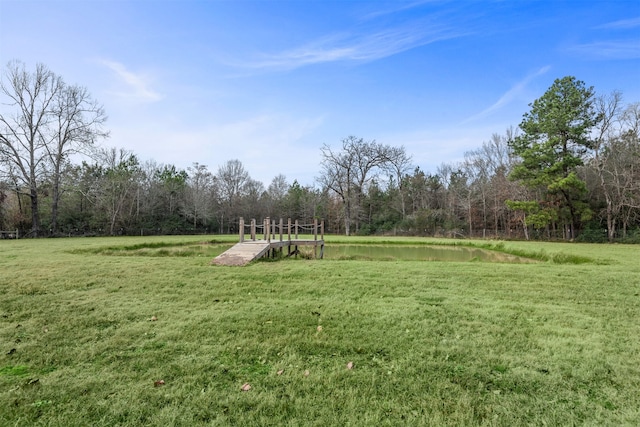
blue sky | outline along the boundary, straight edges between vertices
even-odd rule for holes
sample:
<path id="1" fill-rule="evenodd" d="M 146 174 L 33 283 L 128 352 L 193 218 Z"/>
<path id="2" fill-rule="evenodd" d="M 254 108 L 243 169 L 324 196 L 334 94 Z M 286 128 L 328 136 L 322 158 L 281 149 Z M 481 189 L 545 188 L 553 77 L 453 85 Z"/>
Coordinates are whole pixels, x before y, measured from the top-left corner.
<path id="1" fill-rule="evenodd" d="M 186 168 L 196 161 L 214 171 L 229 159 L 240 159 L 253 178 L 267 185 L 277 173 L 310 185 L 319 174 L 320 148 L 324 143 L 338 148 L 342 139 L 350 135 L 406 148 L 416 166 L 433 173 L 439 164 L 460 161 L 466 151 L 478 148 L 493 135 L 519 124 L 530 103 L 543 94 L 556 78 L 573 75 L 603 95 L 619 89 L 627 103 L 640 101 L 640 1 L 542 1 L 191 1 L 111 0 L 64 1 L 0 0 L 0 64 L 16 58 L 32 69 L 40 61 L 71 84 L 84 85 L 106 108 L 111 137 L 102 144 L 132 150 L 141 159 Z"/>

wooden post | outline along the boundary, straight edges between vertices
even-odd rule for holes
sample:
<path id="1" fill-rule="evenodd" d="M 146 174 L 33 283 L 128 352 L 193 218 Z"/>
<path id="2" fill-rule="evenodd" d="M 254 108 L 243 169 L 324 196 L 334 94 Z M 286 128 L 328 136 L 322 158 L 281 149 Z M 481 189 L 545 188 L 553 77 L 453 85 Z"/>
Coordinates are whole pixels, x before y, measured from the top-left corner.
<path id="1" fill-rule="evenodd" d="M 283 220 L 281 217 L 279 220 L 279 236 L 280 240 L 279 253 L 281 257 L 283 253 L 283 244 L 282 246 L 283 238 Z"/>
<path id="2" fill-rule="evenodd" d="M 270 218 L 268 217 L 263 220 L 264 236 L 264 240 L 270 242 L 270 234 L 269 230 L 270 222 Z"/>
<path id="3" fill-rule="evenodd" d="M 314 227 L 314 241 L 317 241 L 318 227 L 318 220 L 314 218 L 313 229 Z"/>
<path id="4" fill-rule="evenodd" d="M 270 219 L 269 220 L 269 240 L 267 241 L 271 242 L 272 238 L 275 238 L 274 233 L 274 229 L 275 221 Z M 273 248 L 272 250 L 270 247 L 269 251 L 271 255 L 271 257 L 274 257 L 275 252 Z"/>
<path id="5" fill-rule="evenodd" d="M 323 259 L 324 251 L 324 220 L 322 220 L 320 224 L 321 238 L 320 257 L 320 259 Z"/>
<path id="6" fill-rule="evenodd" d="M 298 240 L 299 221 L 296 218 L 294 228 L 295 239 Z M 297 259 L 298 255 L 298 246 L 296 243 L 294 251 L 296 259 Z"/>
<path id="7" fill-rule="evenodd" d="M 318 226 L 318 222 L 317 218 L 314 218 L 313 226 L 314 230 L 313 232 L 314 234 L 314 243 L 313 248 L 314 254 L 314 259 L 318 258 L 317 257 L 317 242 Z"/>
<path id="8" fill-rule="evenodd" d="M 272 225 L 271 229 L 272 233 L 272 239 L 275 240 L 276 238 L 276 227 L 277 227 L 275 219 L 273 220 L 272 221 Z M 275 246 L 272 250 L 272 257 L 275 258 L 276 256 L 276 250 Z"/>
<path id="9" fill-rule="evenodd" d="M 244 242 L 244 220 L 241 216 L 239 220 L 239 233 L 240 237 L 239 239 L 240 243 Z"/>
<path id="10" fill-rule="evenodd" d="M 256 240 L 256 221 L 257 220 L 253 219 L 251 221 L 251 240 L 254 241 Z"/>
<path id="11" fill-rule="evenodd" d="M 291 218 L 288 218 L 287 228 L 288 232 L 288 255 L 286 256 L 290 257 L 291 253 Z"/>

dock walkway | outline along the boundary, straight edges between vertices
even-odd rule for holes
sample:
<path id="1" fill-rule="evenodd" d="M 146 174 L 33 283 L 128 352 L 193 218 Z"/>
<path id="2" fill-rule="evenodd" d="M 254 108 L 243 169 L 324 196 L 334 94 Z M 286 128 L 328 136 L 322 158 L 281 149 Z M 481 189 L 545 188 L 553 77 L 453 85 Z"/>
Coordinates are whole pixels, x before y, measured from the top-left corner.
<path id="1" fill-rule="evenodd" d="M 261 240 L 259 241 L 253 241 L 239 242 L 229 249 L 215 258 L 212 263 L 217 265 L 238 266 L 242 266 L 247 264 L 266 255 L 270 249 L 270 243 L 266 241 Z"/>

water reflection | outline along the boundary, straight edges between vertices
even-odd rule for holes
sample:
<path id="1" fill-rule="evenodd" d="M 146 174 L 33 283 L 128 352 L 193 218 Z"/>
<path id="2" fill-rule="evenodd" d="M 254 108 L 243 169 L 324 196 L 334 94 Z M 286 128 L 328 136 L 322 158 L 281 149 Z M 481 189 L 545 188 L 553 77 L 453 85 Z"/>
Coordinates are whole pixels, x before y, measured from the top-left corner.
<path id="1" fill-rule="evenodd" d="M 354 245 L 326 245 L 324 255 L 325 259 L 351 259 L 374 260 L 395 260 L 418 261 L 449 261 L 466 262 L 471 261 L 509 263 L 527 263 L 536 262 L 535 260 L 483 249 L 466 247 L 432 246 L 412 246 Z"/>

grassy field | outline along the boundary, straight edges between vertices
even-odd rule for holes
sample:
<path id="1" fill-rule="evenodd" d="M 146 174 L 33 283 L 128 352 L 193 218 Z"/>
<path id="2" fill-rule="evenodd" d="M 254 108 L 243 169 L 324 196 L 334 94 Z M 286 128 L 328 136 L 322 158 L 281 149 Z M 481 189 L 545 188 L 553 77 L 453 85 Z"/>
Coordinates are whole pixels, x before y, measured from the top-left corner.
<path id="1" fill-rule="evenodd" d="M 224 247 L 209 242 L 217 236 L 104 238 L 0 241 L 0 426 L 177 426 L 212 425 L 282 426 L 479 425 L 498 426 L 639 425 L 640 417 L 640 246 L 513 242 L 469 242 L 474 245 L 534 256 L 542 262 L 532 264 L 345 260 L 289 260 L 254 263 L 246 267 L 212 267 L 208 261 Z M 433 240 L 328 237 L 328 244 L 422 244 Z"/>

